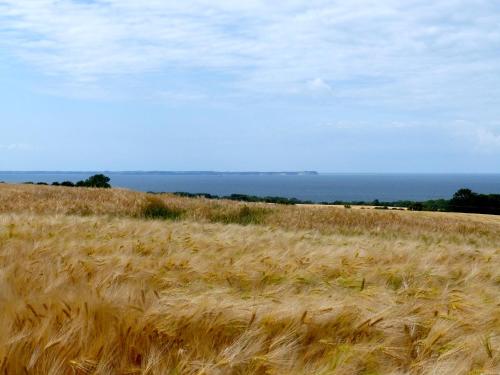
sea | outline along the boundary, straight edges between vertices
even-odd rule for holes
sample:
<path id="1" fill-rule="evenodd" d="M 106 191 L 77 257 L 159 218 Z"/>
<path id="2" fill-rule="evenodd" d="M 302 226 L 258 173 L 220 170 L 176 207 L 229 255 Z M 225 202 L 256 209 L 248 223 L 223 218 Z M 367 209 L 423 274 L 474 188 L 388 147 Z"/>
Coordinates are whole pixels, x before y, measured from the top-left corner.
<path id="1" fill-rule="evenodd" d="M 223 196 L 233 194 L 243 194 L 259 196 L 277 196 L 317 202 L 350 201 L 372 201 L 376 199 L 383 201 L 414 200 L 419 201 L 444 198 L 449 199 L 459 188 L 468 188 L 478 193 L 493 194 L 500 194 L 500 174 L 429 174 L 395 173 L 389 174 L 367 173 L 336 173 L 258 174 L 216 173 L 134 172 L 0 172 L 0 181 L 7 183 L 40 182 L 51 183 L 55 181 L 76 181 L 85 179 L 96 173 L 103 173 L 111 178 L 112 186 L 147 192 L 175 192 L 206 193 Z"/>

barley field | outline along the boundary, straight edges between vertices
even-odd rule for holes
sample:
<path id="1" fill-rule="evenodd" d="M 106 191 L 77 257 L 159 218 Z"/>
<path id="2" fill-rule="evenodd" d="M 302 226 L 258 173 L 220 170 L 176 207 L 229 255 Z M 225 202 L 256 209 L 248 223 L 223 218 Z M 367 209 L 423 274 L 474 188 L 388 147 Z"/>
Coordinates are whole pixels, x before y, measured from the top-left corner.
<path id="1" fill-rule="evenodd" d="M 346 209 L 341 207 L 282 206 L 151 195 L 131 191 L 0 184 L 0 373 L 7 374 L 355 374 L 500 374 L 500 217 L 482 215 Z"/>

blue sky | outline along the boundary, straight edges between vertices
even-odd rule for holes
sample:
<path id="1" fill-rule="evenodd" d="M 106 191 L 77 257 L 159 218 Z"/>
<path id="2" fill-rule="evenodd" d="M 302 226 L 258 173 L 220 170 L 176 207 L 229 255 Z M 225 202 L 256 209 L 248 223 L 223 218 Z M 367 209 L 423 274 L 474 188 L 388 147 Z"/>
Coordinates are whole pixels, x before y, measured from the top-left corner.
<path id="1" fill-rule="evenodd" d="M 500 3 L 492 0 L 380 1 L 292 0 L 285 2 L 249 1 L 75 0 L 0 0 L 0 170 L 317 170 L 327 172 L 500 172 Z"/>

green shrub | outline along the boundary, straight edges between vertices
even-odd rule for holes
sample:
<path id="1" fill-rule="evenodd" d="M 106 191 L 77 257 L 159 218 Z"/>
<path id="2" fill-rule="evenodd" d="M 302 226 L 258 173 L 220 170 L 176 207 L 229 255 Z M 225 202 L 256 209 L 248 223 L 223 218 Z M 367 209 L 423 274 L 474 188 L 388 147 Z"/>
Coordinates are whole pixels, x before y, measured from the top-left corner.
<path id="1" fill-rule="evenodd" d="M 418 202 L 413 202 L 408 206 L 408 210 L 413 211 L 422 211 L 424 209 L 424 205 L 422 203 Z"/>
<path id="2" fill-rule="evenodd" d="M 161 199 L 154 197 L 149 197 L 143 206 L 141 210 L 141 215 L 145 218 L 152 219 L 175 220 L 179 219 L 183 215 L 184 211 L 180 209 L 167 206 Z"/>
<path id="3" fill-rule="evenodd" d="M 238 224 L 242 225 L 257 224 L 262 224 L 265 218 L 269 212 L 269 209 L 261 207 L 256 206 L 252 207 L 246 205 L 234 210 L 222 212 L 216 212 L 211 215 L 210 220 L 213 222 L 218 222 L 226 224 Z"/>
<path id="4" fill-rule="evenodd" d="M 81 187 L 85 187 L 104 188 L 111 188 L 110 182 L 110 178 L 102 174 L 96 174 L 83 181 L 78 181 L 76 185 L 76 186 Z"/>

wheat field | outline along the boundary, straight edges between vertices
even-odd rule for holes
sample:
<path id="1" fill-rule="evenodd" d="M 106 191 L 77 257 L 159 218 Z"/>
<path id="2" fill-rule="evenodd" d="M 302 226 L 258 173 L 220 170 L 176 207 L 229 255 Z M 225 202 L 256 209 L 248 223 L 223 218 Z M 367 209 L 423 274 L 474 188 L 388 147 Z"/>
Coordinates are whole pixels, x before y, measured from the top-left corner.
<path id="1" fill-rule="evenodd" d="M 117 189 L 108 190 L 0 184 L 0 372 L 6 374 L 362 374 L 500 374 L 500 216 L 346 209 L 337 207 L 308 207 L 249 204 L 163 195 L 154 197 L 141 193 Z M 176 220 L 151 220 L 144 217 L 144 209 L 154 200 L 177 212 Z"/>

